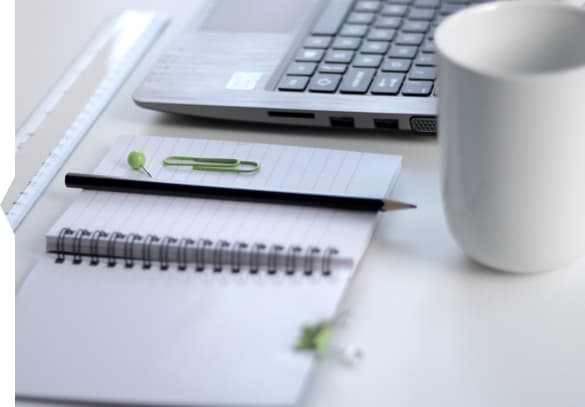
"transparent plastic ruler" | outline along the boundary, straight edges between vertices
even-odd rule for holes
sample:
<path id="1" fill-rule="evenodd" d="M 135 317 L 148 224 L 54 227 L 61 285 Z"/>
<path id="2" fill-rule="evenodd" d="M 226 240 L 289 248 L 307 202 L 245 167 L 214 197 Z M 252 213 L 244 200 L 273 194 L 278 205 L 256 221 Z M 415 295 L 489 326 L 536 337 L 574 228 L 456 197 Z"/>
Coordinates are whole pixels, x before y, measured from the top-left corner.
<path id="1" fill-rule="evenodd" d="M 129 10 L 107 19 L 62 76 L 17 131 L 15 140 L 16 154 L 16 165 L 15 178 L 2 203 L 2 207 L 13 230 L 17 228 L 26 215 L 38 200 L 65 162 L 111 100 L 149 48 L 162 32 L 169 22 L 169 18 L 150 11 Z"/>

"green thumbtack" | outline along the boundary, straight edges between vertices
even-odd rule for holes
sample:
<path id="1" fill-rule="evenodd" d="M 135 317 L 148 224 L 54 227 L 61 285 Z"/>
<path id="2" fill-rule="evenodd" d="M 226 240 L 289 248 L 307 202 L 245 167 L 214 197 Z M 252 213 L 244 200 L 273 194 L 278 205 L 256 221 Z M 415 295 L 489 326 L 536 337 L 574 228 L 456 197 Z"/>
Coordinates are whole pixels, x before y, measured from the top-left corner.
<path id="1" fill-rule="evenodd" d="M 323 357 L 330 354 L 349 365 L 354 365 L 362 359 L 363 353 L 361 349 L 351 346 L 338 347 L 330 345 L 331 331 L 332 327 L 336 324 L 343 322 L 347 314 L 344 312 L 335 318 L 330 320 L 325 320 L 312 324 L 306 324 L 301 327 L 301 331 L 294 347 L 298 351 L 314 351 L 318 357 Z"/>
<path id="2" fill-rule="evenodd" d="M 315 350 L 318 356 L 324 356 L 329 342 L 330 334 L 330 321 L 324 321 L 313 325 L 306 325 L 302 327 L 302 331 L 298 340 L 295 346 L 295 350 Z"/>
<path id="3" fill-rule="evenodd" d="M 152 176 L 148 170 L 144 167 L 144 165 L 146 161 L 146 157 L 144 153 L 139 151 L 131 151 L 128 155 L 127 160 L 128 164 L 135 170 L 145 170 L 143 171 L 151 177 L 153 177 Z"/>

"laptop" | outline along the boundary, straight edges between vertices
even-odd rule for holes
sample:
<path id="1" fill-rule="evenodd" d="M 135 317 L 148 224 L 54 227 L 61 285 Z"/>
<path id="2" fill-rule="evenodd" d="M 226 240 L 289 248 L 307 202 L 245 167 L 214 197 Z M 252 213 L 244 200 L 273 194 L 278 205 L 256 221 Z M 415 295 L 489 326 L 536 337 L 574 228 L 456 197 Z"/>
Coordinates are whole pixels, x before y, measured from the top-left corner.
<path id="1" fill-rule="evenodd" d="M 217 119 L 294 125 L 390 130 L 417 133 L 435 133 L 438 92 L 436 58 L 433 36 L 437 26 L 446 16 L 481 0 L 219 0 L 206 2 L 183 32 L 172 42 L 152 68 L 133 96 L 139 106 L 160 111 Z"/>

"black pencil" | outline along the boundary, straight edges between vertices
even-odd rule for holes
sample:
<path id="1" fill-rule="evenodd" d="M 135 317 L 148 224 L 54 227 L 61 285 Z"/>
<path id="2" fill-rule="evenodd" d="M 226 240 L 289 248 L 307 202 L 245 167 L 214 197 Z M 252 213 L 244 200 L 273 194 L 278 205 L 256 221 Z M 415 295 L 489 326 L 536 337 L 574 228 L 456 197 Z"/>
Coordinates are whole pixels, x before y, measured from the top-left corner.
<path id="1" fill-rule="evenodd" d="M 67 187 L 103 191 L 188 197 L 237 201 L 244 201 L 307 206 L 333 208 L 338 209 L 362 211 L 384 211 L 416 208 L 415 205 L 391 200 L 383 199 L 299 193 L 209 186 L 182 184 L 112 177 L 106 176 L 75 173 L 68 173 L 65 177 L 65 183 Z"/>

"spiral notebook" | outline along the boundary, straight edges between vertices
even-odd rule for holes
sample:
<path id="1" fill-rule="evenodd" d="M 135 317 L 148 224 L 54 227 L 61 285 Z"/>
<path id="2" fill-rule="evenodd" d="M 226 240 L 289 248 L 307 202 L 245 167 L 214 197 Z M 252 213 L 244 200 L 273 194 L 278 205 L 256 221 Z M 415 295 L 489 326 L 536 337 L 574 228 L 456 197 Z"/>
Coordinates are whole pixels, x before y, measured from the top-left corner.
<path id="1" fill-rule="evenodd" d="M 26 279 L 16 298 L 16 393 L 18 397 L 145 405 L 284 406 L 297 404 L 316 360 L 312 353 L 293 350 L 303 325 L 335 316 L 342 297 L 374 230 L 377 214 L 295 206 L 105 192 L 83 191 L 46 234 L 47 252 Z M 180 138 L 122 136 L 116 141 L 94 173 L 123 177 L 147 177 L 129 168 L 125 159 L 130 150 L 143 150 L 148 158 L 147 167 L 158 181 L 375 197 L 385 197 L 397 179 L 401 161 L 399 156 L 288 146 Z M 168 155 L 234 157 L 260 162 L 261 170 L 255 175 L 196 171 L 186 168 L 168 168 L 159 164 Z"/>

